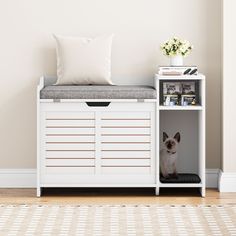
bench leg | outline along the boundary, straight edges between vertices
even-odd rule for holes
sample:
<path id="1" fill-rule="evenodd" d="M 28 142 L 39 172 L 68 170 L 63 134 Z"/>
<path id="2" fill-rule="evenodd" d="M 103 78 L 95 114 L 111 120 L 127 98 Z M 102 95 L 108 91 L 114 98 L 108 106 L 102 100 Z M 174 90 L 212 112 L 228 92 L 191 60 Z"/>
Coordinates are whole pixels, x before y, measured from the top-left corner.
<path id="1" fill-rule="evenodd" d="M 200 187 L 200 192 L 202 197 L 205 197 L 206 193 L 206 191 L 204 187 L 202 187 L 201 189 Z"/>
<path id="2" fill-rule="evenodd" d="M 159 187 L 156 187 L 155 190 L 155 195 L 158 196 L 159 194 Z"/>
<path id="3" fill-rule="evenodd" d="M 41 197 L 41 187 L 37 187 L 37 197 Z"/>

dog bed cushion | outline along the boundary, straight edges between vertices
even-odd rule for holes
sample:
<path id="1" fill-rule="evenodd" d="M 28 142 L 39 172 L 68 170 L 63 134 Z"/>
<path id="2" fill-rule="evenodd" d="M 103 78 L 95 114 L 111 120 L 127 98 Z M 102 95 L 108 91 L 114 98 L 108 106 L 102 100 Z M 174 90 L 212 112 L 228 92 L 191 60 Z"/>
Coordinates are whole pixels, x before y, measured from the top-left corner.
<path id="1" fill-rule="evenodd" d="M 51 85 L 42 89 L 40 95 L 40 99 L 156 99 L 157 96 L 155 88 L 148 86 L 112 86 L 106 85 L 104 86 L 98 85 Z"/>
<path id="2" fill-rule="evenodd" d="M 171 178 L 164 178 L 162 175 L 160 178 L 161 183 L 200 183 L 201 181 L 200 177 L 196 174 L 183 173 L 179 173 L 177 177 L 178 178 L 169 177 Z"/>

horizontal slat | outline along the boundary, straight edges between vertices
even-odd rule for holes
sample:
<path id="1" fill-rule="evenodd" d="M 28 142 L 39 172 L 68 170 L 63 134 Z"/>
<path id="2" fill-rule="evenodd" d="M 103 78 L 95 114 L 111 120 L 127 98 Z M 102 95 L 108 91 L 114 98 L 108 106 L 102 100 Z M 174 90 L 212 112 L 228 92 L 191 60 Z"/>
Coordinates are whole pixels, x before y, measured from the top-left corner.
<path id="1" fill-rule="evenodd" d="M 82 142 L 80 143 L 87 142 L 95 142 L 95 136 L 46 136 L 46 142 Z"/>
<path id="2" fill-rule="evenodd" d="M 102 158 L 137 158 L 135 159 L 140 158 L 150 158 L 151 156 L 151 155 L 150 151 L 127 151 L 129 152 L 123 151 L 103 151 L 101 152 Z"/>
<path id="3" fill-rule="evenodd" d="M 54 119 L 94 119 L 95 117 L 95 113 L 93 112 L 79 112 L 67 111 L 65 112 L 47 112 L 46 114 L 46 118 L 47 120 Z"/>
<path id="4" fill-rule="evenodd" d="M 116 175 L 119 174 L 123 175 L 124 174 L 130 175 L 135 174 L 142 175 L 140 174 L 146 175 L 150 174 L 150 167 L 101 167 L 102 174 Z"/>
<path id="5" fill-rule="evenodd" d="M 112 128 L 103 128 L 101 129 L 101 133 L 102 135 L 111 134 L 119 134 L 117 135 L 121 134 L 126 135 L 126 134 L 130 135 L 141 134 L 150 134 L 150 128 L 114 128 L 116 129 Z"/>
<path id="6" fill-rule="evenodd" d="M 102 159 L 102 166 L 127 166 L 125 167 L 129 166 L 133 167 L 138 166 L 150 166 L 150 159 Z"/>
<path id="7" fill-rule="evenodd" d="M 135 143 L 123 143 L 125 144 L 118 143 L 106 144 L 108 143 L 104 144 L 103 143 L 101 148 L 103 150 L 101 151 L 106 150 L 150 150 L 150 144 L 148 143 L 141 143 L 143 144 Z"/>
<path id="8" fill-rule="evenodd" d="M 75 134 L 81 134 L 86 135 L 91 134 L 95 134 L 95 129 L 93 128 L 46 128 L 46 134 L 61 134 L 63 135 L 68 134 L 66 135 Z"/>
<path id="9" fill-rule="evenodd" d="M 95 152 L 93 151 L 67 151 L 69 152 L 63 151 L 48 151 L 50 152 L 46 152 L 46 157 L 49 158 L 95 158 Z"/>
<path id="10" fill-rule="evenodd" d="M 134 112 L 136 111 L 132 112 L 114 112 L 110 111 L 112 112 L 102 112 L 101 115 L 102 120 L 109 119 L 150 119 L 150 113 L 148 112 Z"/>
<path id="11" fill-rule="evenodd" d="M 95 160 L 93 159 L 46 159 L 46 165 L 47 167 L 52 166 L 65 166 L 63 167 L 71 166 L 69 167 L 74 166 L 94 166 L 95 162 Z"/>
<path id="12" fill-rule="evenodd" d="M 46 174 L 57 174 L 61 175 L 66 174 L 70 175 L 74 174 L 79 175 L 85 174 L 88 175 L 95 174 L 95 167 L 46 167 Z"/>
<path id="13" fill-rule="evenodd" d="M 93 150 L 95 149 L 95 145 L 93 144 L 88 144 L 78 143 L 74 144 L 76 143 L 64 144 L 65 143 L 61 144 L 60 143 L 56 144 L 46 144 L 46 148 L 47 152 L 49 150 Z"/>
<path id="14" fill-rule="evenodd" d="M 136 143 L 145 142 L 150 142 L 150 136 L 102 136 L 101 139 L 102 142 L 115 142 L 119 143 L 132 142 L 138 142 Z"/>
<path id="15" fill-rule="evenodd" d="M 47 120 L 46 123 L 46 127 L 94 127 L 95 125 L 95 120 Z"/>
<path id="16" fill-rule="evenodd" d="M 104 127 L 140 127 L 138 126 L 143 127 L 149 127 L 150 125 L 150 120 L 102 120 L 101 122 L 101 126 Z"/>

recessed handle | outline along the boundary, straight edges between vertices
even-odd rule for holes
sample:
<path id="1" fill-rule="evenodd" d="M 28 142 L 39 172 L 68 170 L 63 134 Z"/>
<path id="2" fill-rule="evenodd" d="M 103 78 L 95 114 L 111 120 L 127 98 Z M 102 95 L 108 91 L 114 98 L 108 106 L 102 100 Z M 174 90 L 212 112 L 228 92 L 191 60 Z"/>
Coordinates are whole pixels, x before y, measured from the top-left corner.
<path id="1" fill-rule="evenodd" d="M 109 106 L 110 102 L 86 102 L 87 106 L 92 107 L 105 107 Z"/>

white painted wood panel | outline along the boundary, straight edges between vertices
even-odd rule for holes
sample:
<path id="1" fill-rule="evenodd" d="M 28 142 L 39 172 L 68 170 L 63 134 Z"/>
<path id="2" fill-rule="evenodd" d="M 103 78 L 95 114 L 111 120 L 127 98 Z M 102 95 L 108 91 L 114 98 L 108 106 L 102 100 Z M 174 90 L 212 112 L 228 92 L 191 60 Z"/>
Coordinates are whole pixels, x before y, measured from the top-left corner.
<path id="1" fill-rule="evenodd" d="M 131 175 L 149 175 L 150 173 L 150 167 L 103 167 L 101 168 L 102 174 L 113 175 Z M 127 183 L 129 178 L 127 176 Z"/>
<path id="2" fill-rule="evenodd" d="M 76 119 L 95 119 L 95 117 L 94 112 L 81 112 L 74 110 L 76 111 L 69 111 L 65 112 L 61 111 L 53 111 L 55 112 L 48 111 L 46 114 L 46 118 L 47 120 L 54 119 L 52 120 L 59 119 L 69 119 L 67 120 Z"/>
<path id="3" fill-rule="evenodd" d="M 150 129 L 151 133 L 150 132 L 151 138 L 150 148 L 151 154 L 151 158 L 150 162 L 151 170 L 151 175 L 155 175 L 156 173 L 156 166 L 155 168 L 156 162 L 156 155 L 155 157 L 156 150 L 156 146 L 155 142 L 156 138 L 156 130 L 154 129 Z M 152 111 L 151 114 L 151 127 L 155 127 L 156 121 L 156 115 L 155 111 Z"/>
<path id="4" fill-rule="evenodd" d="M 87 119 L 81 120 L 77 120 L 73 119 L 73 120 L 68 119 L 64 120 L 65 119 L 61 119 L 59 120 L 55 119 L 53 120 L 47 120 L 46 123 L 46 127 L 77 127 L 79 128 L 80 127 L 94 128 L 95 124 L 95 120 L 85 120 Z"/>
<path id="5" fill-rule="evenodd" d="M 95 152 L 93 151 L 50 151 L 46 152 L 46 158 L 95 158 Z"/>
<path id="6" fill-rule="evenodd" d="M 150 158 L 151 156 L 151 152 L 149 151 L 128 151 L 130 152 L 124 151 L 103 151 L 102 154 L 102 158 L 136 158 L 134 159 L 143 158 Z"/>
<path id="7" fill-rule="evenodd" d="M 101 139 L 102 143 L 114 143 L 112 142 L 119 143 L 127 143 L 131 142 L 138 143 L 148 143 L 152 140 L 150 140 L 150 136 L 143 136 L 139 135 L 141 136 L 102 136 Z"/>
<path id="8" fill-rule="evenodd" d="M 86 168 L 82 168 L 79 175 L 76 173 L 66 174 L 68 173 L 56 173 L 42 176 L 41 180 L 43 187 L 154 187 L 155 180 L 154 176 L 147 174 L 149 170 L 142 170 L 142 174 L 138 173 L 128 174 L 130 173 L 124 174 L 117 174 L 113 173 L 109 174 L 104 174 L 97 175 L 92 173 L 86 173 Z"/>
<path id="9" fill-rule="evenodd" d="M 133 119 L 150 119 L 150 113 L 148 112 L 139 112 L 135 111 L 117 112 L 112 111 L 110 112 L 101 112 L 101 118 L 102 120 L 111 119 L 109 120 L 116 119 Z"/>
<path id="10" fill-rule="evenodd" d="M 119 134 L 126 135 L 134 135 L 138 134 L 139 135 L 150 134 L 150 128 L 101 128 L 101 134 L 103 135 L 110 134 L 115 135 L 113 134 L 117 135 L 121 135 Z"/>
<path id="11" fill-rule="evenodd" d="M 65 150 L 63 151 L 70 150 L 68 151 L 73 150 L 95 150 L 95 145 L 93 144 L 87 143 L 89 144 L 83 143 L 69 143 L 63 144 L 65 143 L 56 143 L 50 144 L 52 143 L 47 143 L 46 146 L 46 151 L 55 150 Z"/>
<path id="12" fill-rule="evenodd" d="M 112 143 L 110 144 L 106 143 L 104 144 L 103 142 L 102 147 L 102 151 L 111 150 L 143 150 L 147 151 L 150 150 L 150 144 L 148 143 L 141 143 L 143 144 L 137 143 Z"/>
<path id="13" fill-rule="evenodd" d="M 96 140 L 95 151 L 96 160 L 95 167 L 96 165 L 95 170 L 96 175 L 100 175 L 101 173 L 101 139 L 100 141 L 101 137 L 101 113 L 100 111 L 96 111 L 95 115 L 96 119 L 96 132 L 95 130 L 96 136 L 95 135 Z"/>
<path id="14" fill-rule="evenodd" d="M 189 81 L 187 80 L 205 80 L 205 76 L 203 74 L 199 73 L 197 74 L 199 75 L 182 75 L 181 77 L 178 75 L 174 76 L 172 75 L 168 76 L 166 75 L 162 75 L 156 74 L 156 78 L 158 81 L 158 82 L 162 80 L 177 80 L 177 81 L 181 80 L 185 81 L 185 80 Z"/>
<path id="15" fill-rule="evenodd" d="M 63 136 L 46 136 L 46 142 L 57 142 L 62 143 L 66 142 L 67 143 L 74 142 L 78 142 L 82 143 L 87 142 L 95 142 L 95 136 L 67 136 L 61 135 Z"/>
<path id="16" fill-rule="evenodd" d="M 86 166 L 84 167 L 91 166 L 95 166 L 95 162 L 94 159 L 46 159 L 46 167 L 59 167 L 57 166 L 66 167 L 81 167 Z"/>
<path id="17" fill-rule="evenodd" d="M 150 166 L 151 162 L 150 164 L 150 159 L 131 159 L 127 158 L 125 159 L 102 159 L 102 164 L 103 168 L 105 166 L 124 166 L 128 167 L 129 165 L 129 167 L 144 166 Z"/>
<path id="18" fill-rule="evenodd" d="M 50 182 L 50 175 L 55 175 L 55 174 L 62 175 L 64 180 L 69 183 L 70 182 L 70 178 L 66 176 L 74 174 L 79 178 L 80 175 L 94 175 L 95 173 L 95 167 L 45 167 L 46 171 L 47 172 L 45 174 L 49 175 L 48 177 L 48 181 L 47 182 L 47 178 L 44 178 L 44 183 Z M 58 182 L 60 179 L 61 178 L 58 178 Z M 56 183 L 57 183 L 57 181 L 53 182 Z M 76 180 L 79 181 L 79 179 Z"/>
<path id="19" fill-rule="evenodd" d="M 94 128 L 46 128 L 46 135 L 55 134 L 53 135 L 57 134 L 61 134 L 63 135 L 68 134 L 66 135 L 73 134 L 86 135 L 93 134 L 94 136 L 95 132 Z"/>
<path id="20" fill-rule="evenodd" d="M 145 112 L 150 112 L 150 111 L 155 109 L 155 100 L 149 101 L 151 100 L 147 100 L 144 102 L 137 102 L 137 99 L 133 100 L 133 102 L 129 102 L 130 100 L 121 99 L 120 101 L 106 100 L 106 102 L 112 102 L 106 107 L 92 107 L 87 106 L 86 101 L 79 100 L 79 101 L 75 99 L 65 99 L 58 103 L 49 102 L 43 102 L 41 99 L 41 107 L 44 111 L 49 112 L 77 112 L 81 112 L 92 113 L 97 111 L 104 112 L 111 112 L 122 113 L 131 112 L 129 113 L 136 112 L 140 112 L 138 113 Z M 94 100 L 99 103 L 99 98 L 98 100 Z"/>
<path id="21" fill-rule="evenodd" d="M 124 120 L 115 119 L 113 120 L 102 120 L 101 125 L 103 127 L 150 127 L 150 121 L 149 119 L 143 120 L 145 119 L 134 120 L 136 119 Z"/>

